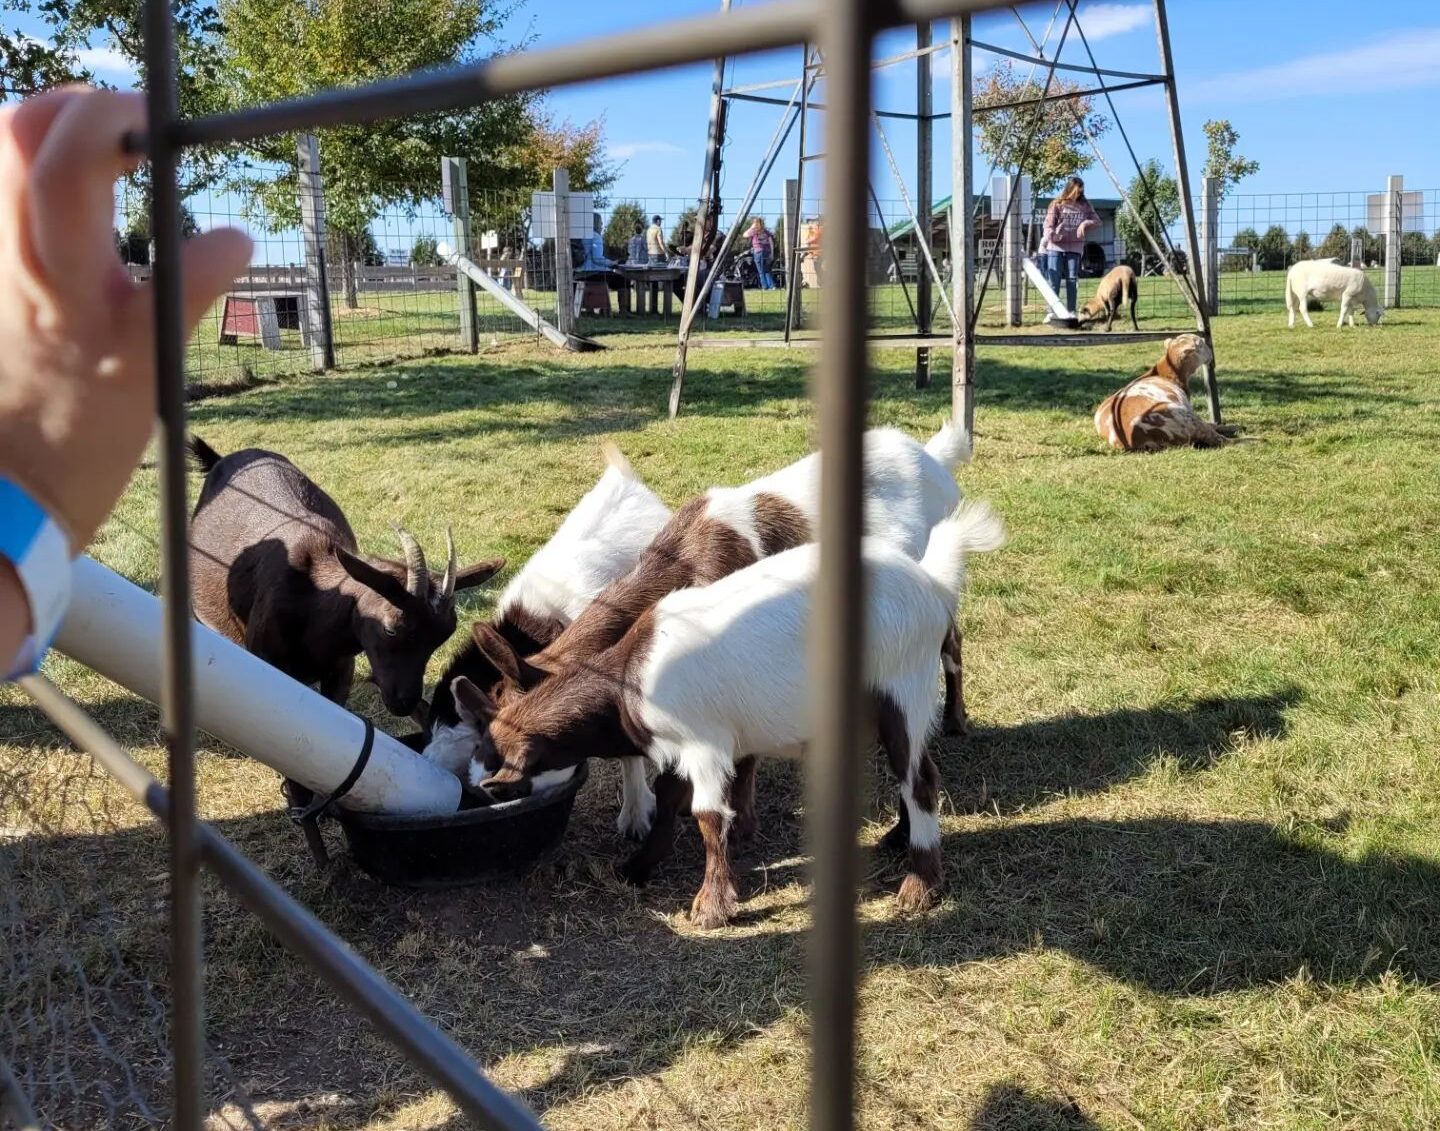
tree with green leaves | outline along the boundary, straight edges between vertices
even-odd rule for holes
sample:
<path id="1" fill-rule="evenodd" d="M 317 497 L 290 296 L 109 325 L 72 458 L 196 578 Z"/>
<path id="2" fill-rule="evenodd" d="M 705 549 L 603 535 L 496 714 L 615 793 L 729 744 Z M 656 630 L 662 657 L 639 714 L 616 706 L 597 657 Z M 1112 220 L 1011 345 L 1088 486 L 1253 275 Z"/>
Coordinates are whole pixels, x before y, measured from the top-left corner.
<path id="1" fill-rule="evenodd" d="M 1289 235 L 1285 228 L 1279 225 L 1271 225 L 1260 238 L 1257 246 L 1261 270 L 1281 270 L 1288 267 L 1292 249 Z"/>
<path id="2" fill-rule="evenodd" d="M 684 210 L 677 219 L 671 230 L 669 237 L 669 243 L 675 247 L 681 255 L 688 254 L 692 242 L 697 212 L 696 207 L 689 207 Z"/>
<path id="3" fill-rule="evenodd" d="M 629 241 L 633 235 L 636 222 L 645 227 L 647 219 L 642 204 L 634 200 L 623 200 L 614 205 L 611 215 L 603 234 L 603 239 L 606 255 L 610 258 L 623 261 L 628 257 Z"/>
<path id="4" fill-rule="evenodd" d="M 436 266 L 441 265 L 442 259 L 438 251 L 438 242 L 434 237 L 422 236 L 416 239 L 412 247 L 410 255 L 410 262 L 412 266 L 421 267 Z"/>
<path id="5" fill-rule="evenodd" d="M 1316 257 L 1326 259 L 1338 259 L 1347 264 L 1350 259 L 1350 234 L 1344 225 L 1338 223 L 1333 226 L 1320 245 Z"/>
<path id="6" fill-rule="evenodd" d="M 1234 151 L 1240 136 L 1228 119 L 1206 120 L 1203 126 L 1207 139 L 1207 157 L 1203 170 L 1203 176 L 1215 178 L 1219 183 L 1219 195 L 1222 200 L 1239 181 L 1258 172 L 1260 167 L 1257 161 L 1239 155 Z"/>
<path id="7" fill-rule="evenodd" d="M 1129 203 L 1121 207 L 1116 217 L 1117 234 L 1125 241 L 1128 256 L 1153 255 L 1153 248 L 1144 233 L 1147 228 L 1162 247 L 1166 246 L 1163 233 L 1181 216 L 1180 197 L 1176 181 L 1166 173 L 1158 161 L 1152 158 L 1145 162 L 1128 188 Z"/>
<path id="8" fill-rule="evenodd" d="M 358 305 L 354 272 L 370 222 L 386 207 L 414 208 L 439 196 L 441 156 L 469 156 L 468 185 L 473 198 L 483 202 L 503 188 L 514 207 L 528 211 L 528 190 L 548 185 L 552 167 L 567 167 L 573 190 L 602 189 L 614 176 L 604 159 L 603 130 L 599 121 L 580 128 L 550 120 L 536 95 L 516 95 L 456 111 L 332 128 L 319 138 L 328 227 L 337 235 L 347 306 Z M 237 107 L 401 76 L 415 70 L 477 60 L 471 45 L 494 37 L 512 8 L 502 0 L 391 0 L 381 9 L 344 0 L 220 0 L 224 29 L 220 75 L 226 104 Z M 234 177 L 233 185 L 254 199 L 251 219 L 277 231 L 298 225 L 297 162 L 293 136 L 250 142 L 248 149 L 277 172 L 249 170 Z M 479 227 L 511 227 L 472 207 Z"/>
<path id="9" fill-rule="evenodd" d="M 1030 175 L 1035 194 L 1050 195 L 1068 178 L 1090 167 L 1093 162 L 1087 136 L 1097 138 L 1107 132 L 1111 123 L 1094 109 L 1094 98 L 1081 96 L 1020 106 L 1005 105 L 1019 101 L 1039 99 L 1047 94 L 1045 84 L 1037 79 L 1019 77 L 1011 61 L 1002 60 L 977 80 L 973 101 L 981 151 L 1000 171 Z M 1049 84 L 1048 95 L 1061 95 L 1083 89 L 1080 84 L 1055 76 Z"/>
<path id="10" fill-rule="evenodd" d="M 1309 234 L 1302 230 L 1296 234 L 1291 246 L 1292 258 L 1294 262 L 1315 258 L 1317 253 Z"/>

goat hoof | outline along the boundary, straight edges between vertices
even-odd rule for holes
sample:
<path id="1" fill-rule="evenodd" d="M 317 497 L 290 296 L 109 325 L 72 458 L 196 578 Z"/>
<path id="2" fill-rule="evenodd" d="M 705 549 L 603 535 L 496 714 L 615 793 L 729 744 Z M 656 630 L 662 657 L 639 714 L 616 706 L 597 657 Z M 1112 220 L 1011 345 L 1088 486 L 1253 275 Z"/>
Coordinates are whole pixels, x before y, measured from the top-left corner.
<path id="1" fill-rule="evenodd" d="M 937 898 L 938 885 L 932 884 L 915 873 L 909 873 L 905 877 L 897 894 L 897 905 L 902 912 L 908 914 L 921 913 L 933 907 Z"/>
<path id="2" fill-rule="evenodd" d="M 968 716 L 962 713 L 958 715 L 948 715 L 943 719 L 942 729 L 943 735 L 953 737 L 964 736 L 969 733 Z"/>
<path id="3" fill-rule="evenodd" d="M 638 842 L 643 841 L 648 835 L 653 824 L 655 809 L 653 798 L 648 806 L 623 807 L 616 821 L 617 830 L 624 838 Z"/>
<path id="4" fill-rule="evenodd" d="M 632 886 L 643 887 L 647 885 L 653 873 L 653 866 L 650 861 L 641 858 L 641 854 L 636 854 L 628 859 L 617 868 L 619 874 L 624 881 Z"/>
<path id="5" fill-rule="evenodd" d="M 703 886 L 692 903 L 691 920 L 700 929 L 716 929 L 727 925 L 734 917 L 738 908 L 738 899 L 734 886 L 729 886 L 721 893 L 716 893 L 708 886 Z"/>

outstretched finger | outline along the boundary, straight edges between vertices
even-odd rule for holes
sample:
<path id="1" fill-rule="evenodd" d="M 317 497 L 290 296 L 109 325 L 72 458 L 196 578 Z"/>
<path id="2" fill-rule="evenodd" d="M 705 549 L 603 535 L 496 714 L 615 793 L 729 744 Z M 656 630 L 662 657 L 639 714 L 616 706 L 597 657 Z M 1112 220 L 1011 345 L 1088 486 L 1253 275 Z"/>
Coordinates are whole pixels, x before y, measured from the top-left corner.
<path id="1" fill-rule="evenodd" d="M 187 341 L 203 316 L 231 286 L 235 278 L 248 267 L 254 244 L 244 231 L 234 228 L 216 228 L 187 239 L 181 250 L 183 285 L 183 317 Z"/>
<path id="2" fill-rule="evenodd" d="M 118 261 L 113 243 L 114 181 L 135 166 L 137 158 L 123 151 L 124 134 L 144 128 L 145 102 L 136 94 L 78 88 L 59 106 L 31 159 L 25 204 L 29 217 L 29 240 L 39 268 L 57 296 L 81 302 L 99 300 Z"/>

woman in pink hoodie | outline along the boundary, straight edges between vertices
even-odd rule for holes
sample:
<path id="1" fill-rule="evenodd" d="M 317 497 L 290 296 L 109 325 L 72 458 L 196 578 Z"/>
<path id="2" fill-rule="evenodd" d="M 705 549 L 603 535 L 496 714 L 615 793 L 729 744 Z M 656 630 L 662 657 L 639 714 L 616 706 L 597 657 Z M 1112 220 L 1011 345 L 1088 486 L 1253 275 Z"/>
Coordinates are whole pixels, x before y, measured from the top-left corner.
<path id="1" fill-rule="evenodd" d="M 1079 265 L 1087 234 L 1100 226 L 1100 218 L 1084 195 L 1084 182 L 1078 177 L 1071 177 L 1062 192 L 1051 204 L 1046 212 L 1040 249 L 1045 255 L 1045 272 L 1049 283 L 1058 296 L 1061 280 L 1065 282 L 1067 310 L 1073 314 L 1076 308 Z"/>

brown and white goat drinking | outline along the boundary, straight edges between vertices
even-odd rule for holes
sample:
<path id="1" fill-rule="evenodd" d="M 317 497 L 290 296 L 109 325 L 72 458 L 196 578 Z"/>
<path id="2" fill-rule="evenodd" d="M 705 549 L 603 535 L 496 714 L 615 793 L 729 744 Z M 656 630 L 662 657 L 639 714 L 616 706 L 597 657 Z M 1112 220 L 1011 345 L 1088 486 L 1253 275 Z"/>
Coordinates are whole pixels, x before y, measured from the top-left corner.
<path id="1" fill-rule="evenodd" d="M 747 756 L 802 755 L 811 735 L 808 632 L 819 547 L 811 544 L 768 557 L 711 585 L 672 592 L 638 619 L 613 647 L 565 667 L 566 697 L 522 697 L 497 710 L 476 761 L 479 788 L 498 800 L 527 795 L 540 776 L 572 766 L 595 753 L 645 755 L 675 791 L 662 797 L 651 841 L 667 836 L 686 793 L 706 846 L 706 875 L 692 906 L 692 918 L 703 927 L 721 926 L 733 916 L 738 901 L 727 848 L 734 811 L 728 796 L 738 762 Z M 1004 530 L 987 506 L 970 504 L 934 528 L 920 562 L 893 544 L 867 537 L 863 550 L 867 582 L 864 681 L 874 710 L 877 732 L 899 784 L 904 814 L 886 843 L 905 842 L 910 865 L 898 897 L 903 910 L 922 910 L 941 885 L 938 774 L 925 746 L 939 701 L 940 642 L 953 621 L 968 553 L 997 547 Z M 642 882 L 661 853 L 647 843 L 626 867 L 629 878 Z M 455 692 L 483 706 L 484 692 L 459 680 Z"/>
<path id="2" fill-rule="evenodd" d="M 505 680 L 495 702 L 522 696 L 536 698 L 534 710 L 545 711 L 549 703 L 562 703 L 571 692 L 565 679 L 549 678 L 613 646 L 648 609 L 675 590 L 708 585 L 773 554 L 812 541 L 818 521 L 819 458 L 818 452 L 741 487 L 714 488 L 683 506 L 649 544 L 630 573 L 608 586 L 550 645 L 528 658 L 490 626 L 476 625 L 476 643 Z M 867 532 L 917 558 L 924 552 L 930 530 L 956 507 L 961 496 L 952 472 L 969 457 L 969 443 L 958 429 L 945 425 L 925 446 L 894 428 L 866 432 L 864 489 Z M 956 729 L 964 720 L 959 638 L 953 627 L 944 637 L 947 726 Z M 753 822 L 754 762 L 748 759 L 739 766 L 733 786 L 737 836 L 747 836 Z M 644 778 L 632 765 L 624 774 L 627 794 L 621 813 L 636 816 L 623 831 L 643 836 L 653 804 L 647 790 L 643 802 L 630 793 Z M 457 706 L 482 729 L 486 720 L 457 697 Z"/>

